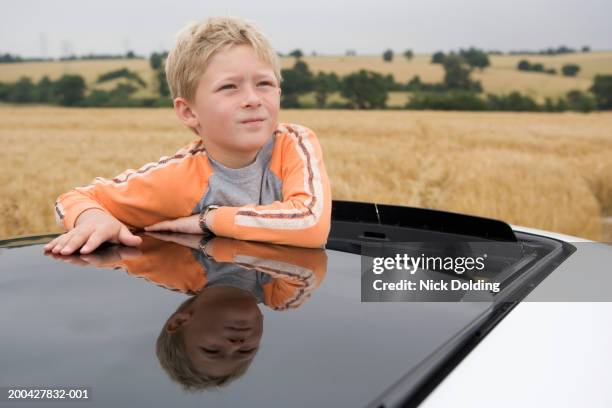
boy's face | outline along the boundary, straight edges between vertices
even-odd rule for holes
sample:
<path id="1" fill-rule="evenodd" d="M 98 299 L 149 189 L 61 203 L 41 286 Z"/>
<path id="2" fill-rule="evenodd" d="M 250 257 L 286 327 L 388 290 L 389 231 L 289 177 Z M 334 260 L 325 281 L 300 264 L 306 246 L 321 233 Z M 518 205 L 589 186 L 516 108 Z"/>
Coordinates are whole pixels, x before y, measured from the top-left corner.
<path id="1" fill-rule="evenodd" d="M 205 142 L 205 147 L 213 158 L 230 167 L 241 167 L 250 163 L 254 158 L 257 152 L 269 139 L 276 126 L 280 102 L 280 87 L 271 66 L 259 58 L 252 47 L 245 45 L 238 45 L 219 52 L 209 61 L 209 65 L 199 81 L 194 102 L 191 106 L 192 111 L 197 120 L 196 129 Z"/>

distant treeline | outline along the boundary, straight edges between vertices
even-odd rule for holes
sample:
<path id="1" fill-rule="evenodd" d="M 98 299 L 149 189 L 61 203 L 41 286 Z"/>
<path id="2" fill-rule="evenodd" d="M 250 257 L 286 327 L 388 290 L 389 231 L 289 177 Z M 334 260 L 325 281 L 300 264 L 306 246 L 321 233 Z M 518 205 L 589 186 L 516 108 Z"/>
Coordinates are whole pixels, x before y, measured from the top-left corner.
<path id="1" fill-rule="evenodd" d="M 0 63 L 38 62 L 66 61 L 79 60 L 98 60 L 121 59 L 142 59 L 145 57 L 136 55 L 133 51 L 129 51 L 124 54 L 87 54 L 78 56 L 76 55 L 71 55 L 58 58 L 29 57 L 25 58 L 18 55 L 13 55 L 8 53 L 0 54 Z"/>
<path id="2" fill-rule="evenodd" d="M 444 79 L 437 83 L 424 83 L 417 75 L 405 83 L 397 82 L 391 74 L 386 75 L 367 70 L 361 70 L 342 76 L 332 73 L 320 72 L 313 74 L 304 60 L 296 53 L 293 67 L 280 71 L 283 78 L 281 106 L 285 108 L 354 109 L 386 109 L 389 92 L 405 92 L 409 98 L 403 109 L 520 111 L 560 112 L 568 110 L 584 112 L 612 109 L 612 75 L 596 75 L 588 92 L 577 90 L 570 91 L 564 97 L 555 99 L 548 98 L 541 104 L 531 97 L 514 91 L 506 95 L 483 94 L 483 88 L 479 81 L 472 80 L 471 75 L 474 69 L 484 69 L 490 64 L 483 51 L 472 48 L 449 54 L 434 54 L 435 63 L 440 63 L 444 69 Z M 123 78 L 112 90 L 87 89 L 85 81 L 80 75 L 64 75 L 54 82 L 45 76 L 35 84 L 30 78 L 24 77 L 14 83 L 0 83 L 0 101 L 11 103 L 37 103 L 67 106 L 98 107 L 171 107 L 172 103 L 163 67 L 164 53 L 153 53 L 148 60 L 154 72 L 156 97 L 135 97 L 136 91 L 147 87 L 147 83 L 135 72 L 123 68 L 100 75 L 96 83 Z M 330 101 L 330 97 L 339 94 L 343 99 Z M 406 59 L 412 57 L 405 52 Z"/>
<path id="3" fill-rule="evenodd" d="M 8 53 L 0 54 L 0 63 L 31 62 L 50 61 L 107 59 L 120 59 L 145 58 L 136 54 L 132 51 L 128 51 L 124 54 L 92 54 L 63 56 L 59 58 L 33 57 L 23 57 Z M 511 50 L 505 54 L 516 55 L 522 54 L 529 55 L 556 55 L 583 52 L 590 52 L 590 47 L 586 45 L 577 50 L 563 45 L 556 48 L 549 47 L 549 48 L 536 51 L 532 50 Z M 299 58 L 303 57 L 304 53 L 300 49 L 296 49 L 286 54 L 288 56 Z M 497 50 L 490 50 L 481 52 L 486 55 L 504 55 L 504 52 Z M 385 50 L 382 57 L 389 61 L 393 58 L 393 50 Z M 407 50 L 403 53 L 406 58 L 410 59 L 414 56 L 412 50 Z M 353 49 L 349 49 L 344 54 L 348 56 L 354 56 L 358 53 Z M 162 53 L 153 53 L 159 55 L 167 55 L 167 51 Z M 278 51 L 279 56 L 285 56 L 286 55 Z M 316 57 L 317 53 L 313 51 L 312 55 Z M 462 50 L 458 52 L 461 54 Z"/>

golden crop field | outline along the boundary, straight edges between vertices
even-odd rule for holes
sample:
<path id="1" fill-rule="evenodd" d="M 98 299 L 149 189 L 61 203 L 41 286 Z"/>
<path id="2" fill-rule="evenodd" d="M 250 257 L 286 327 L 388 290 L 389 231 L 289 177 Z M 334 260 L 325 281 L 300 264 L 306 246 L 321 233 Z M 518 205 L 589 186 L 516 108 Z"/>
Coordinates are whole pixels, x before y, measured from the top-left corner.
<path id="1" fill-rule="evenodd" d="M 602 217 L 612 214 L 612 113 L 579 114 L 418 112 L 410 111 L 350 111 L 288 110 L 282 112 L 280 120 L 304 124 L 316 131 L 323 147 L 334 198 L 425 207 L 475 214 L 502 219 L 511 223 L 597 239 L 602 239 Z M 137 168 L 164 155 L 170 155 L 195 137 L 192 133 L 181 126 L 170 109 L 73 109 L 54 107 L 6 107 L 0 107 L 0 195 L 0 237 L 59 231 L 54 222 L 53 203 L 59 194 L 75 186 L 89 183 L 95 176 L 112 177 L 127 168 Z"/>
<path id="2" fill-rule="evenodd" d="M 612 74 L 612 52 L 591 52 L 550 56 L 528 55 L 490 55 L 491 65 L 480 73 L 477 69 L 472 77 L 482 82 L 485 92 L 499 94 L 508 93 L 515 90 L 529 95 L 541 101 L 546 97 L 560 97 L 574 89 L 586 90 L 590 87 L 595 74 Z M 154 86 L 153 73 L 146 59 L 126 59 L 118 60 L 35 62 L 12 64 L 0 64 L 0 82 L 14 82 L 22 76 L 28 76 L 37 81 L 45 75 L 55 79 L 66 73 L 82 75 L 91 88 L 100 74 L 124 67 L 137 72 L 149 85 L 148 89 L 141 92 L 138 96 L 152 95 Z M 431 55 L 417 55 L 410 61 L 397 54 L 392 62 L 384 62 L 380 56 L 305 56 L 304 60 L 313 72 L 335 72 L 341 76 L 362 69 L 368 69 L 385 74 L 393 74 L 397 82 L 405 82 L 418 74 L 423 82 L 438 82 L 443 79 L 444 71 L 440 65 L 430 63 Z M 516 66 L 521 59 L 526 59 L 533 63 L 541 62 L 546 68 L 557 68 L 559 75 L 517 71 Z M 577 77 L 571 78 L 560 75 L 561 66 L 568 63 L 580 64 L 581 69 Z M 294 58 L 281 58 L 282 68 L 290 68 L 294 63 Z M 405 95 L 401 97 L 392 97 L 389 103 L 403 105 Z M 112 81 L 104 85 L 95 85 L 102 88 L 114 86 Z"/>

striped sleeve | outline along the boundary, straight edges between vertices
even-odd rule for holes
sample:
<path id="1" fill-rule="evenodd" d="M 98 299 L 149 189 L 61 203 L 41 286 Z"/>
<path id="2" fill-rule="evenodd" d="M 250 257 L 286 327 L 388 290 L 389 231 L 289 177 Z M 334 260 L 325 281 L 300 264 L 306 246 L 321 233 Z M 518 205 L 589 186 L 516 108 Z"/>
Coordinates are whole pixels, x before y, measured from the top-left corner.
<path id="1" fill-rule="evenodd" d="M 331 194 L 328 176 L 324 165 L 321 147 L 314 132 L 302 126 L 285 124 L 277 127 L 277 142 L 281 144 L 274 150 L 272 161 L 280 159 L 280 178 L 282 182 L 282 191 L 283 201 L 276 201 L 267 205 L 249 205 L 241 207 L 221 207 L 214 212 L 211 228 L 216 235 L 243 240 L 249 240 L 313 248 L 321 247 L 326 243 L 330 228 L 331 216 Z"/>
<path id="2" fill-rule="evenodd" d="M 87 209 L 98 208 L 110 214 L 129 227 L 137 229 L 164 220 L 189 216 L 207 186 L 208 175 L 212 172 L 207 160 L 198 160 L 206 153 L 201 141 L 196 141 L 181 149 L 174 156 L 162 157 L 159 161 L 146 164 L 137 170 L 129 169 L 113 179 L 96 178 L 92 184 L 76 188 L 60 196 L 57 200 L 55 206 L 56 220 L 68 230 L 72 229 L 79 215 Z"/>

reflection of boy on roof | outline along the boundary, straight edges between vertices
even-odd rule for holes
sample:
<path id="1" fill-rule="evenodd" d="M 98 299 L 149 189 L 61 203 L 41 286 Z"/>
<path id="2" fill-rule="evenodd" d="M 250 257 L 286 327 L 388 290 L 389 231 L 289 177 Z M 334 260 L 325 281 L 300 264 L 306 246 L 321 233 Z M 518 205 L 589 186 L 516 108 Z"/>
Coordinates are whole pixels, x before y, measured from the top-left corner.
<path id="1" fill-rule="evenodd" d="M 185 300 L 164 324 L 156 344 L 156 352 L 161 365 L 171 378 L 181 384 L 187 390 L 195 390 L 224 385 L 244 374 L 257 353 L 263 330 L 262 314 L 256 303 L 262 303 L 276 311 L 299 307 L 319 285 L 326 274 L 327 258 L 324 250 L 273 245 L 222 238 L 214 238 L 201 246 L 199 236 L 188 234 L 154 234 L 160 240 L 145 236 L 138 256 L 132 255 L 121 261 L 117 256 L 105 259 L 103 252 L 80 256 L 91 264 L 103 267 L 125 268 L 132 275 L 144 278 L 165 288 L 195 295 Z"/>
<path id="2" fill-rule="evenodd" d="M 208 229 L 223 237 L 316 248 L 326 244 L 331 218 L 331 192 L 320 145 L 314 132 L 300 125 L 277 122 L 281 90 L 280 66 L 276 52 L 258 29 L 242 20 L 230 18 L 217 18 L 190 26 L 180 33 L 175 46 L 168 56 L 165 67 L 176 114 L 183 123 L 198 135 L 198 139 L 169 157 L 164 157 L 137 170 L 130 169 L 110 180 L 98 178 L 90 185 L 74 189 L 60 196 L 54 206 L 59 223 L 68 231 L 45 246 L 45 250 L 66 255 L 75 252 L 90 253 L 105 240 L 135 247 L 142 241 L 130 229 L 195 233 Z"/>

